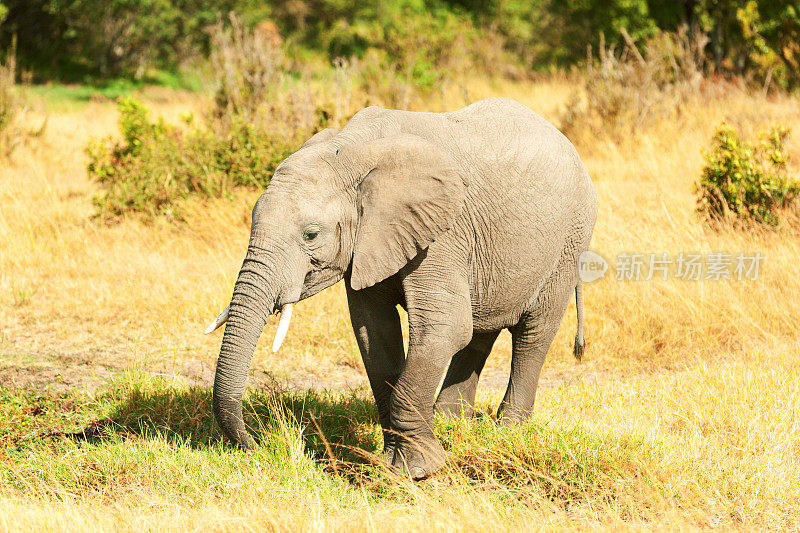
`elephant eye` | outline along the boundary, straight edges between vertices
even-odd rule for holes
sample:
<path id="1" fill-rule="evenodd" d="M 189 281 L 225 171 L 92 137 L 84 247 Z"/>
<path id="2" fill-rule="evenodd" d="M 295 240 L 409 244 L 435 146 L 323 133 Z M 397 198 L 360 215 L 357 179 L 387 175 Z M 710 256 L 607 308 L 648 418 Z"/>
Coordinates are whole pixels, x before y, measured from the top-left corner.
<path id="1" fill-rule="evenodd" d="M 315 240 L 318 235 L 318 231 L 314 229 L 309 229 L 311 230 L 307 230 L 304 234 L 304 238 L 306 242 L 310 242 L 314 240 Z"/>

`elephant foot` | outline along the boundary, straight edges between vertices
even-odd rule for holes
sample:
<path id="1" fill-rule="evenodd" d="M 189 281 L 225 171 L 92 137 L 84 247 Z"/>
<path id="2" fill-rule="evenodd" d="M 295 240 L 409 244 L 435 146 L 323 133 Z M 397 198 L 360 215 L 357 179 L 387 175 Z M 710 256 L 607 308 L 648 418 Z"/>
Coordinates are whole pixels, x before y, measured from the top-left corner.
<path id="1" fill-rule="evenodd" d="M 502 402 L 497 413 L 498 422 L 502 425 L 509 426 L 513 426 L 525 424 L 529 419 L 531 415 L 531 410 L 517 408 Z"/>
<path id="2" fill-rule="evenodd" d="M 461 399 L 453 401 L 443 401 L 440 397 L 435 406 L 435 414 L 443 419 L 447 421 L 453 421 L 462 418 L 472 418 L 474 415 L 474 408 L 466 401 Z"/>
<path id="3" fill-rule="evenodd" d="M 415 481 L 427 478 L 443 467 L 445 463 L 445 453 L 435 436 L 411 438 L 399 435 L 395 435 L 390 439 L 385 441 L 384 451 L 381 456 L 384 462 L 396 473 L 405 477 L 409 477 Z"/>

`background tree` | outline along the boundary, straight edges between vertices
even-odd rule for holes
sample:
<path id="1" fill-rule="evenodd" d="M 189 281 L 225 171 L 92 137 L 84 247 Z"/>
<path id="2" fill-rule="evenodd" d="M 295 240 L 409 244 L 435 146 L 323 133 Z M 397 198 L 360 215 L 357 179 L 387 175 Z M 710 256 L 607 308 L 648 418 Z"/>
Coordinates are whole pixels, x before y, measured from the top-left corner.
<path id="1" fill-rule="evenodd" d="M 208 28 L 233 10 L 250 26 L 269 19 L 275 22 L 288 45 L 287 52 L 298 59 L 313 56 L 327 61 L 354 56 L 396 65 L 403 76 L 427 85 L 437 83 L 430 69 L 450 67 L 456 63 L 449 58 L 466 57 L 495 73 L 499 62 L 512 67 L 503 72 L 544 70 L 583 64 L 589 47 L 596 51 L 601 41 L 620 51 L 622 43 L 620 29 L 624 27 L 634 40 L 642 41 L 661 31 L 674 32 L 685 26 L 692 34 L 699 30 L 710 36 L 704 50 L 715 72 L 735 76 L 743 75 L 762 84 L 767 77 L 785 86 L 800 84 L 800 7 L 797 0 L 676 0 L 668 2 L 646 0 L 384 0 L 369 2 L 346 0 L 2 0 L 0 12 L 8 11 L 0 26 L 0 49 L 9 45 L 13 35 L 17 35 L 21 70 L 33 71 L 40 80 L 129 77 L 142 78 L 151 69 L 173 70 L 184 61 L 209 56 Z M 501 59 L 494 51 L 498 48 L 506 53 Z"/>

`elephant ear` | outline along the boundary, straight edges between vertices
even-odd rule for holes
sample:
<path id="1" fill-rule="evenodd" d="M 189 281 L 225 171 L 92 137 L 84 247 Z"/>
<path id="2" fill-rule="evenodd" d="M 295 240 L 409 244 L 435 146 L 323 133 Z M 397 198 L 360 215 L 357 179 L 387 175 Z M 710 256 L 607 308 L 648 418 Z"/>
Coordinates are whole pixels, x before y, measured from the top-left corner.
<path id="1" fill-rule="evenodd" d="M 306 148 L 315 144 L 326 141 L 330 139 L 340 132 L 335 128 L 326 128 L 321 130 L 308 139 L 300 148 Z"/>
<path id="2" fill-rule="evenodd" d="M 452 227 L 461 210 L 468 184 L 464 175 L 450 156 L 430 142 L 414 135 L 398 135 L 371 141 L 361 146 L 351 146 L 347 149 L 352 160 L 366 162 L 364 176 L 358 185 L 360 218 L 355 240 L 350 284 L 355 291 L 373 285 L 394 274 L 443 233 Z"/>

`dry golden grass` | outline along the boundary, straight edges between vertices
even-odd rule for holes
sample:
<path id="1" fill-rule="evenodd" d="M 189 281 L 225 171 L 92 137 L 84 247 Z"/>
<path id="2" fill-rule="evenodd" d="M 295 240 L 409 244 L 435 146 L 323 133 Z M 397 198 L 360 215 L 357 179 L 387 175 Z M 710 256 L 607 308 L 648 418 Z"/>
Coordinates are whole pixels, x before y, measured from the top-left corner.
<path id="1" fill-rule="evenodd" d="M 389 497 L 325 474 L 286 476 L 277 480 L 251 462 L 242 467 L 231 489 L 194 481 L 188 497 L 144 480 L 164 475 L 148 470 L 113 480 L 104 494 L 67 492 L 64 487 L 0 490 L 0 529 L 228 529 L 445 530 L 598 528 L 635 530 L 653 528 L 797 529 L 800 525 L 800 387 L 797 332 L 800 321 L 800 237 L 791 233 L 717 232 L 706 229 L 696 215 L 693 186 L 699 175 L 704 149 L 722 118 L 750 133 L 778 121 L 796 129 L 788 148 L 800 160 L 800 101 L 783 96 L 766 99 L 731 90 L 717 100 L 698 100 L 688 112 L 621 144 L 585 141 L 578 147 L 597 187 L 600 211 L 592 247 L 611 262 L 622 252 L 760 252 L 766 257 L 759 281 L 615 281 L 612 275 L 584 287 L 588 349 L 580 365 L 569 354 L 576 320 L 571 306 L 548 357 L 535 410 L 534 423 L 585 432 L 602 475 L 565 503 L 523 483 L 531 465 L 513 462 L 546 440 L 547 431 L 530 441 L 522 432 L 503 437 L 468 423 L 445 428 L 451 459 L 444 473 L 421 485 L 404 485 Z M 0 373 L 3 387 L 28 384 L 37 388 L 94 387 L 113 374 L 132 368 L 208 383 L 219 347 L 219 335 L 202 336 L 202 327 L 226 304 L 247 243 L 249 210 L 258 193 L 242 193 L 236 200 L 193 204 L 186 224 L 144 225 L 132 219 L 110 227 L 91 221 L 93 185 L 87 181 L 83 149 L 88 138 L 115 132 L 116 111 L 110 103 L 92 103 L 51 114 L 43 138 L 18 149 L 12 160 L 0 161 Z M 298 305 L 292 329 L 280 353 L 272 355 L 263 341 L 252 360 L 256 383 L 263 370 L 303 387 L 338 387 L 365 382 L 340 284 Z M 566 80 L 533 84 L 473 81 L 465 87 L 452 84 L 415 108 L 444 111 L 493 94 L 513 97 L 556 123 L 571 90 Z M 487 368 L 491 384 L 501 383 L 511 349 L 508 335 L 499 340 Z M 154 110 L 169 120 L 205 105 L 201 99 L 152 103 Z M 524 490 L 512 490 L 496 478 L 498 465 L 507 464 Z M 480 395 L 486 409 L 497 404 L 501 389 L 486 387 Z M 299 443 L 289 464 L 301 473 L 309 461 Z M 139 452 L 159 457 L 163 441 L 141 443 Z M 561 460 L 583 464 L 568 445 Z M 275 324 L 270 323 L 262 337 L 270 340 Z M 353 107 L 359 98 L 350 96 L 344 107 Z"/>

